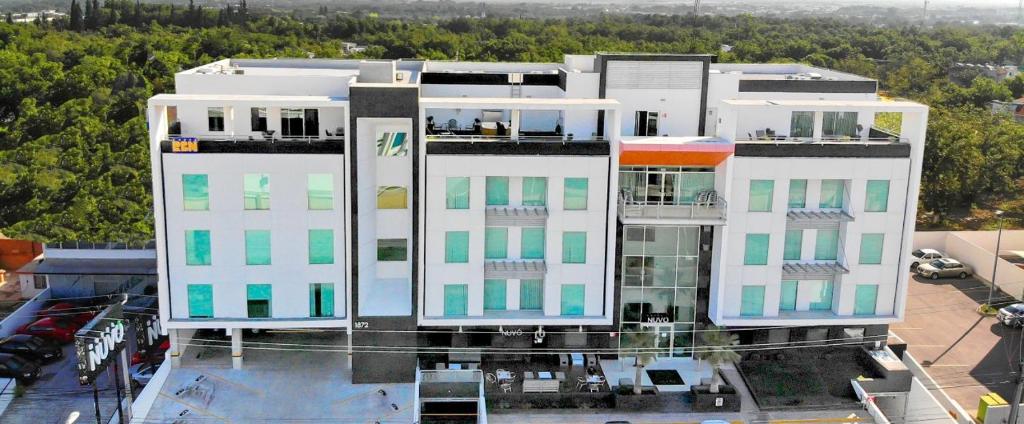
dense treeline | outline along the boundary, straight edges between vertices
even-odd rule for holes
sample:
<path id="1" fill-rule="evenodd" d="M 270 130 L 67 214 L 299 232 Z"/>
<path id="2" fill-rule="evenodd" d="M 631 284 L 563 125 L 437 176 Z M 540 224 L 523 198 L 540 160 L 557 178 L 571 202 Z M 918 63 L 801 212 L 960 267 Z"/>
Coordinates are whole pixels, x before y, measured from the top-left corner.
<path id="1" fill-rule="evenodd" d="M 144 4 L 122 0 L 74 0 L 68 19 L 20 25 L 0 23 L 0 227 L 6 235 L 42 239 L 137 240 L 152 237 L 152 222 L 145 100 L 154 93 L 173 92 L 173 73 L 223 57 L 342 57 L 340 41 L 351 41 L 371 46 L 357 57 L 527 61 L 560 61 L 563 54 L 620 51 L 719 53 L 721 62 L 803 62 L 876 77 L 888 92 L 932 104 L 921 211 L 934 216 L 929 225 L 974 225 L 970 219 L 986 217 L 970 210 L 997 207 L 1020 213 L 1024 127 L 987 113 L 985 104 L 992 99 L 1008 100 L 1024 94 L 1024 77 L 1000 84 L 953 68 L 955 62 L 1021 63 L 1024 53 L 1024 31 L 996 27 L 882 28 L 848 24 L 828 19 L 786 20 L 748 17 L 634 16 L 605 16 L 591 19 L 525 20 L 500 18 L 403 21 L 337 13 L 306 20 L 252 13 L 243 2 L 221 9 Z M 722 53 L 721 45 L 734 47 Z"/>

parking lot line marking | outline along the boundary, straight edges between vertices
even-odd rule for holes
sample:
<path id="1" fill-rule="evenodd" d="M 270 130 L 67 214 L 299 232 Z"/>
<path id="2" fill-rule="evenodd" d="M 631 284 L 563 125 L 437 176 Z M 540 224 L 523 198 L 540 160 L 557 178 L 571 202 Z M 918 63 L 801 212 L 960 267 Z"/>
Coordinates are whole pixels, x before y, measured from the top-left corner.
<path id="1" fill-rule="evenodd" d="M 376 390 L 371 391 L 363 392 L 344 398 L 330 402 L 334 405 L 341 405 L 356 399 L 356 398 L 360 398 L 368 396 L 371 394 L 376 392 Z M 381 389 L 376 389 L 379 390 Z"/>
<path id="2" fill-rule="evenodd" d="M 898 330 L 922 330 L 925 328 L 919 327 L 892 327 L 889 329 L 894 331 Z"/>
<path id="3" fill-rule="evenodd" d="M 263 391 L 246 386 L 229 380 L 225 378 L 205 370 L 204 375 L 229 385 L 257 395 L 260 397 L 265 397 L 265 393 Z"/>
<path id="4" fill-rule="evenodd" d="M 930 365 L 921 365 L 926 368 L 947 367 L 970 367 L 974 365 L 962 364 L 932 364 Z"/>
<path id="5" fill-rule="evenodd" d="M 162 391 L 158 393 L 158 394 L 167 398 L 174 402 L 178 403 L 187 407 L 192 411 L 218 419 L 226 423 L 230 424 L 231 420 L 221 416 L 215 414 L 203 408 L 196 406 L 184 401 L 179 398 L 169 395 Z"/>

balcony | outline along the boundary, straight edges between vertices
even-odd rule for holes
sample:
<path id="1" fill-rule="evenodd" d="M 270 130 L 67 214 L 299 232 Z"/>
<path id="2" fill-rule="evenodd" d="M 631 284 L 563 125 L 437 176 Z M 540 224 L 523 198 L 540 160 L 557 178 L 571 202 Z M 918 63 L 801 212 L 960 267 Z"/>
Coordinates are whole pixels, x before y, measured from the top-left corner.
<path id="1" fill-rule="evenodd" d="M 841 223 L 854 221 L 853 217 L 845 211 L 841 210 L 822 210 L 818 209 L 814 210 L 799 209 L 787 211 L 787 229 L 839 229 Z"/>
<path id="2" fill-rule="evenodd" d="M 167 140 L 161 142 L 161 152 L 166 153 L 332 153 L 339 154 L 344 152 L 344 135 L 297 137 L 276 137 L 271 134 L 261 136 L 233 136 L 229 135 L 221 136 L 169 136 Z"/>
<path id="3" fill-rule="evenodd" d="M 426 135 L 426 146 L 428 154 L 451 154 L 528 155 L 566 155 L 589 156 L 607 156 L 610 152 L 610 145 L 607 140 L 601 137 L 574 138 L 570 136 L 554 135 L 542 135 L 513 137 L 505 135 L 466 134 L 454 133 Z"/>
<path id="4" fill-rule="evenodd" d="M 625 223 L 642 223 L 647 220 L 695 220 L 708 221 L 714 225 L 724 225 L 726 219 L 727 203 L 725 199 L 718 196 L 716 191 L 706 191 L 699 194 L 693 203 L 687 204 L 670 204 L 662 202 L 639 201 L 630 199 L 620 193 L 618 200 L 618 217 Z"/>
<path id="5" fill-rule="evenodd" d="M 782 269 L 783 279 L 788 280 L 820 280 L 825 279 L 830 280 L 834 280 L 836 276 L 849 273 L 850 271 L 838 261 L 833 262 L 788 262 L 783 264 Z"/>
<path id="6" fill-rule="evenodd" d="M 485 214 L 485 226 L 508 227 L 530 227 L 545 226 L 548 216 L 548 212 L 546 207 L 525 206 L 487 206 Z"/>
<path id="7" fill-rule="evenodd" d="M 489 260 L 485 261 L 484 274 L 484 279 L 543 279 L 546 273 L 546 265 L 544 260 L 523 260 L 510 259 L 506 260 Z"/>

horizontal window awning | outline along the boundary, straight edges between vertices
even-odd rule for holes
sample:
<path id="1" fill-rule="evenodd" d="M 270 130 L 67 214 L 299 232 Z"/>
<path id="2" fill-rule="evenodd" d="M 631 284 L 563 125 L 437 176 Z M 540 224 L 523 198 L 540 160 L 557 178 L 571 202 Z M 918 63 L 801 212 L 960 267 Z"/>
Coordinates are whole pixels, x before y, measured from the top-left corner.
<path id="1" fill-rule="evenodd" d="M 91 259 L 45 258 L 38 263 L 33 272 L 36 274 L 59 275 L 157 275 L 157 259 L 121 259 L 113 258 Z"/>
<path id="2" fill-rule="evenodd" d="M 521 207 L 499 206 L 487 206 L 485 214 L 485 224 L 488 226 L 544 226 L 548 217 L 548 210 L 544 207 L 533 207 L 525 206 Z"/>
<path id="3" fill-rule="evenodd" d="M 787 263 L 783 264 L 782 271 L 784 279 L 793 280 L 832 279 L 837 275 L 848 274 L 849 270 L 837 262 L 815 262 L 813 263 Z"/>
<path id="4" fill-rule="evenodd" d="M 854 221 L 853 217 L 844 211 L 838 210 L 791 210 L 787 212 L 787 229 L 838 229 L 841 223 L 846 222 Z"/>
<path id="5" fill-rule="evenodd" d="M 623 137 L 620 144 L 620 165 L 651 165 L 674 166 L 716 166 L 734 153 L 734 144 L 719 138 L 711 137 Z"/>
<path id="6" fill-rule="evenodd" d="M 485 262 L 485 272 L 484 277 L 487 279 L 543 279 L 546 272 L 546 263 L 542 260 L 489 260 Z"/>

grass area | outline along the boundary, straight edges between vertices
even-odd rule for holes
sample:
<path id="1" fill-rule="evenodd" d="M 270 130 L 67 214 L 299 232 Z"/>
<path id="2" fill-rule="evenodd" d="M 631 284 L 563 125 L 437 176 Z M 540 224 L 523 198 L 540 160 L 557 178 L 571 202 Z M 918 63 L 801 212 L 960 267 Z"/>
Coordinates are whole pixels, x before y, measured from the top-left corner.
<path id="1" fill-rule="evenodd" d="M 821 408 L 839 406 L 849 406 L 857 402 L 849 381 L 861 375 L 870 377 L 874 373 L 862 362 L 860 348 L 838 348 L 836 349 L 813 349 L 784 351 L 783 357 L 777 359 L 773 354 L 761 359 L 748 359 L 739 363 L 739 367 L 761 409 L 804 408 Z"/>

